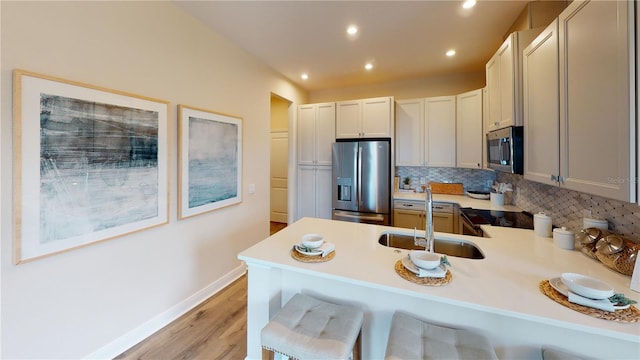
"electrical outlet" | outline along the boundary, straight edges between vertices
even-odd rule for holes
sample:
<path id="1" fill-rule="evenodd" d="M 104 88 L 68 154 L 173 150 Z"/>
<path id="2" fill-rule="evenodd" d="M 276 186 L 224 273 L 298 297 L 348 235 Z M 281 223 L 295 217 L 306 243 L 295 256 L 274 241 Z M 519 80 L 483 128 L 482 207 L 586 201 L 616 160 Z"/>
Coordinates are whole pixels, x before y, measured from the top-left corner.
<path id="1" fill-rule="evenodd" d="M 590 209 L 584 209 L 582 210 L 583 216 L 584 217 L 592 218 L 590 217 L 592 217 L 592 210 Z"/>
<path id="2" fill-rule="evenodd" d="M 424 177 L 420 177 L 420 184 L 422 185 L 426 184 L 426 178 Z"/>
<path id="3" fill-rule="evenodd" d="M 486 180 L 486 184 L 485 184 L 487 188 L 491 188 L 491 187 L 493 184 L 493 180 Z"/>

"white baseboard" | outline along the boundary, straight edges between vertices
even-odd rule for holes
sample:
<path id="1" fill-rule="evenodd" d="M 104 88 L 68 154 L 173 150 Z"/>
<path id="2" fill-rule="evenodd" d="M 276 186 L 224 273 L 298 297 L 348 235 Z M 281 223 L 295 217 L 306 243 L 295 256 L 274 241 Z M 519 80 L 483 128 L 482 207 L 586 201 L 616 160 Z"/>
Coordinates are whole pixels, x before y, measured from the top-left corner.
<path id="1" fill-rule="evenodd" d="M 87 356 L 86 359 L 112 359 L 129 349 L 159 330 L 186 313 L 243 275 L 246 271 L 246 266 L 243 261 L 242 264 L 225 275 L 192 295 L 129 332 L 123 335 Z"/>

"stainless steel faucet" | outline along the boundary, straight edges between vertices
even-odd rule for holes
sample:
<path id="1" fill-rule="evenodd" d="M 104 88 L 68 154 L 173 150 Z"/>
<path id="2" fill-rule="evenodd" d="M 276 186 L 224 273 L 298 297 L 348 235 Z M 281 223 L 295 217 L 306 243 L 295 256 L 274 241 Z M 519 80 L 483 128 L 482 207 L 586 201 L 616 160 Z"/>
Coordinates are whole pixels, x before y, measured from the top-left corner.
<path id="1" fill-rule="evenodd" d="M 414 226 L 414 246 L 424 246 L 427 252 L 434 252 L 434 237 L 433 214 L 433 207 L 432 190 L 430 186 L 427 186 L 425 190 L 426 197 L 425 202 L 425 231 L 424 242 L 416 236 L 416 229 Z"/>
<path id="2" fill-rule="evenodd" d="M 434 237 L 433 214 L 433 207 L 432 190 L 429 184 L 424 191 L 426 195 L 425 206 L 426 217 L 425 232 L 425 242 L 426 240 L 425 250 L 429 252 L 434 252 Z"/>

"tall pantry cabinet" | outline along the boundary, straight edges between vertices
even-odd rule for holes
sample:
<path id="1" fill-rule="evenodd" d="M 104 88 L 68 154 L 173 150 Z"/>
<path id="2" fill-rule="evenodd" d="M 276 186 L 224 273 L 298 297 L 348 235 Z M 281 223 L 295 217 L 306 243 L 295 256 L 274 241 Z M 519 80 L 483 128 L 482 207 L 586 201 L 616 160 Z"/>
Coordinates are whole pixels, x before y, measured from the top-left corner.
<path id="1" fill-rule="evenodd" d="M 634 19 L 633 2 L 619 1 L 583 1 L 575 0 L 558 16 L 557 27 L 553 23 L 524 51 L 525 61 L 524 101 L 525 115 L 525 178 L 603 197 L 625 201 L 635 201 L 635 150 L 635 86 L 633 44 Z"/>
<path id="2" fill-rule="evenodd" d="M 336 112 L 335 103 L 325 103 L 301 105 L 298 108 L 297 129 L 297 213 L 296 220 L 305 217 L 331 218 L 331 171 L 332 153 L 331 148 L 335 138 L 335 128 Z"/>

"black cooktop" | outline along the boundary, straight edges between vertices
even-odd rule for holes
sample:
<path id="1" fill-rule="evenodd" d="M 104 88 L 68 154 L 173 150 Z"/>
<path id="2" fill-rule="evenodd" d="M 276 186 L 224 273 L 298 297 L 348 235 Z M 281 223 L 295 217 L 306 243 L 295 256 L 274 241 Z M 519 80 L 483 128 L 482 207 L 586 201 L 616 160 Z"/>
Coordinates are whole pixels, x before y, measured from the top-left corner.
<path id="1" fill-rule="evenodd" d="M 494 226 L 511 227 L 527 229 L 533 229 L 533 215 L 530 213 L 525 211 L 521 212 L 503 211 L 487 210 L 482 210 L 470 208 L 461 208 L 461 213 L 472 223 L 476 226 L 489 224 Z"/>

